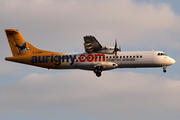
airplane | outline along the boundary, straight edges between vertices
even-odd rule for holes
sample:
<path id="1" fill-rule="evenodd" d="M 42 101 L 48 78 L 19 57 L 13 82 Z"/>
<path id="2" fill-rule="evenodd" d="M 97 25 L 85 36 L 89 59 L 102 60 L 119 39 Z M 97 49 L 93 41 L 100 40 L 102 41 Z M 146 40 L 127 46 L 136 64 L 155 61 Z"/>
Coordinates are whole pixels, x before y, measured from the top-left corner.
<path id="1" fill-rule="evenodd" d="M 166 68 L 171 65 L 175 63 L 174 59 L 166 55 L 164 52 L 160 51 L 126 51 L 128 52 L 121 51 L 121 49 L 117 47 L 117 42 L 115 39 L 115 45 L 114 47 L 104 46 L 101 45 L 94 36 L 88 35 L 89 36 L 84 36 L 84 46 L 85 52 L 79 53 L 60 53 L 43 50 L 37 48 L 32 45 L 25 40 L 21 34 L 17 29 L 5 29 L 5 31 L 12 53 L 13 57 L 6 57 L 5 60 L 15 62 L 31 65 L 45 68 L 50 69 L 77 69 L 88 70 L 92 71 L 96 74 L 97 78 L 101 76 L 102 71 L 115 69 L 118 68 L 141 68 L 158 67 L 162 67 L 164 73 L 166 72 Z"/>

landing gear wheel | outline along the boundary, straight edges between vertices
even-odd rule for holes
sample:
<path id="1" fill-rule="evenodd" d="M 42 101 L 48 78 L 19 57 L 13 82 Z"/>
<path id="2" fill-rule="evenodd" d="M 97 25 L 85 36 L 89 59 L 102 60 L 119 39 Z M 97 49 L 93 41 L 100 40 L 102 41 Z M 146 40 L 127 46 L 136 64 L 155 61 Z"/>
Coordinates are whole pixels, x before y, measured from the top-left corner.
<path id="1" fill-rule="evenodd" d="M 94 73 L 97 73 L 98 71 L 98 69 L 94 69 Z"/>
<path id="2" fill-rule="evenodd" d="M 162 66 L 164 74 L 165 72 L 166 74 L 166 70 L 167 66 Z"/>
<path id="3" fill-rule="evenodd" d="M 100 77 L 101 76 L 101 72 L 99 72 L 95 74 L 97 75 L 95 76 Z"/>
<path id="4" fill-rule="evenodd" d="M 94 72 L 98 78 L 99 77 L 101 76 L 102 68 L 101 66 L 98 66 L 94 68 Z"/>

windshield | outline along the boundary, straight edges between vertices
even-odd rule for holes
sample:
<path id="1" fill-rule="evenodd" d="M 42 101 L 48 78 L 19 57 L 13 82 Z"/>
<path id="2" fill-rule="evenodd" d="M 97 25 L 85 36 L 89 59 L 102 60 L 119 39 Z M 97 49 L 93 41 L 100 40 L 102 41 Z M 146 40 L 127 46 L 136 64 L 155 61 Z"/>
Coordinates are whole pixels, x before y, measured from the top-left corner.
<path id="1" fill-rule="evenodd" d="M 164 53 L 159 53 L 156 55 L 161 56 L 168 56 Z"/>

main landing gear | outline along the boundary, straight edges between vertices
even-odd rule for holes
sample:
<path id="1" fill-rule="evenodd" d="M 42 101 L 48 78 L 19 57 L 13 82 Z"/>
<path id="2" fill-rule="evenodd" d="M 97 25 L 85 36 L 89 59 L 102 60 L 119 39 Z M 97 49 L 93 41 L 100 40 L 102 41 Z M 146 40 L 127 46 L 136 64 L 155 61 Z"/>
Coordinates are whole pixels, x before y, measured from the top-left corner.
<path id="1" fill-rule="evenodd" d="M 102 66 L 97 66 L 94 68 L 94 72 L 98 78 L 99 76 L 100 78 L 102 70 Z"/>
<path id="2" fill-rule="evenodd" d="M 164 74 L 165 72 L 166 74 L 166 66 L 162 66 Z"/>

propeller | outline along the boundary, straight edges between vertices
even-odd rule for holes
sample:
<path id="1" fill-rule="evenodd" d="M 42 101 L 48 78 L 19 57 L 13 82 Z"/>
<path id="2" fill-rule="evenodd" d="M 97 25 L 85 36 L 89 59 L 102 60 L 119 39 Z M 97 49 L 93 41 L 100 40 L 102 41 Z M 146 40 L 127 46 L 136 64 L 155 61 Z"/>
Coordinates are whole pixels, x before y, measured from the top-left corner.
<path id="1" fill-rule="evenodd" d="M 107 49 L 106 45 L 104 49 L 105 49 L 105 53 Z"/>
<path id="2" fill-rule="evenodd" d="M 115 47 L 114 48 L 115 58 L 117 61 L 117 51 L 120 51 L 121 53 L 121 49 L 120 45 L 118 49 L 117 46 L 117 40 L 115 38 Z"/>

